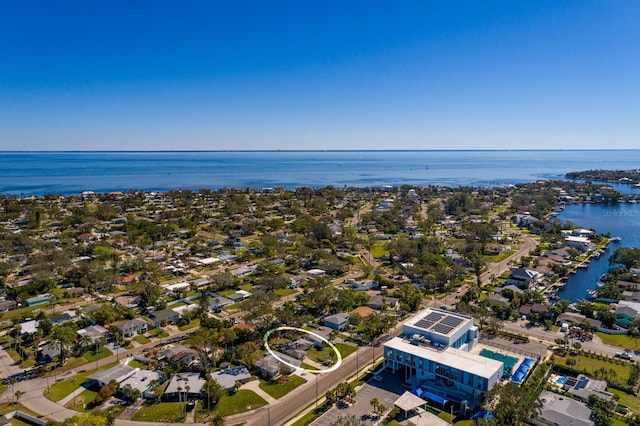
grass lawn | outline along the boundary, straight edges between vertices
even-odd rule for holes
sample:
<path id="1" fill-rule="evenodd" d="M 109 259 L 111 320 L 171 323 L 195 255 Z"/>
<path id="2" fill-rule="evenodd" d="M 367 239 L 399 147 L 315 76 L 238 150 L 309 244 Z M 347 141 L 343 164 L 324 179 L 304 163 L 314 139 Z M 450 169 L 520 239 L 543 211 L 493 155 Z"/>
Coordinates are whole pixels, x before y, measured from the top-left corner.
<path id="1" fill-rule="evenodd" d="M 14 418 L 9 419 L 10 424 L 13 426 L 32 426 L 31 424 L 17 418 L 13 417 Z"/>
<path id="2" fill-rule="evenodd" d="M 93 412 L 93 414 L 104 416 L 109 413 L 114 415 L 113 416 L 116 418 L 126 410 L 126 406 L 119 404 L 115 405 L 111 405 L 107 408 L 103 410 L 97 412 Z"/>
<path id="3" fill-rule="evenodd" d="M 87 364 L 87 360 L 83 357 L 71 357 L 66 360 L 64 365 L 60 367 L 55 370 L 57 374 L 60 374 L 67 371 L 81 366 Z"/>
<path id="4" fill-rule="evenodd" d="M 182 306 L 186 306 L 186 303 L 182 302 L 178 302 L 176 303 L 168 304 L 167 307 L 169 309 L 177 308 Z"/>
<path id="5" fill-rule="evenodd" d="M 21 403 L 14 404 L 10 402 L 4 402 L 0 404 L 0 414 L 6 414 L 16 410 L 20 410 L 20 411 L 28 414 L 33 416 L 37 418 L 41 418 L 46 420 L 44 417 L 36 413 L 25 406 Z"/>
<path id="6" fill-rule="evenodd" d="M 237 291 L 233 289 L 229 289 L 223 291 L 217 292 L 218 295 L 223 297 L 227 297 L 230 295 L 235 293 Z"/>
<path id="7" fill-rule="evenodd" d="M 43 304 L 41 305 L 26 307 L 22 308 L 8 311 L 3 313 L 2 318 L 4 320 L 10 320 L 15 318 L 19 318 L 21 319 L 34 316 L 30 315 L 36 310 L 44 310 L 48 304 Z"/>
<path id="8" fill-rule="evenodd" d="M 640 346 L 640 339 L 635 339 L 625 334 L 614 335 L 600 332 L 594 333 L 599 337 L 600 337 L 603 343 L 606 344 L 623 348 L 633 350 L 637 350 Z"/>
<path id="9" fill-rule="evenodd" d="M 275 289 L 273 293 L 277 296 L 281 298 L 297 292 L 297 290 L 296 289 L 284 288 L 282 289 Z"/>
<path id="10" fill-rule="evenodd" d="M 89 350 L 89 351 L 85 353 L 84 358 L 86 361 L 91 362 L 105 358 L 112 355 L 113 353 L 107 348 L 102 348 L 101 350 L 97 352 L 97 353 L 92 350 Z"/>
<path id="11" fill-rule="evenodd" d="M 183 422 L 183 415 L 184 403 L 176 402 L 162 402 L 143 406 L 133 415 L 132 420 L 137 421 L 162 422 L 170 423 Z"/>
<path id="12" fill-rule="evenodd" d="M 611 418 L 611 426 L 624 426 L 629 424 L 625 422 L 617 419 L 618 418 L 612 417 Z"/>
<path id="13" fill-rule="evenodd" d="M 127 365 L 133 368 L 140 368 L 138 369 L 143 370 L 147 369 L 147 364 L 146 364 L 134 359 L 130 360 Z"/>
<path id="14" fill-rule="evenodd" d="M 304 383 L 306 381 L 301 377 L 296 375 L 292 375 L 287 378 L 286 382 L 280 383 L 273 381 L 268 380 L 260 379 L 259 387 L 271 396 L 276 399 L 280 398 Z"/>
<path id="15" fill-rule="evenodd" d="M 300 367 L 306 369 L 306 370 L 310 370 L 312 371 L 317 369 L 313 366 L 309 364 L 302 362 L 301 361 Z"/>
<path id="16" fill-rule="evenodd" d="M 617 364 L 607 361 L 589 357 L 582 355 L 577 356 L 555 357 L 555 362 L 558 364 L 567 366 L 566 361 L 570 358 L 576 360 L 576 364 L 572 368 L 579 370 L 586 369 L 588 374 L 593 374 L 594 371 L 604 368 L 607 370 L 612 369 L 616 372 L 616 379 L 625 383 L 629 376 L 631 363 L 626 363 L 622 365 Z"/>
<path id="17" fill-rule="evenodd" d="M 267 402 L 253 391 L 241 389 L 231 396 L 226 395 L 222 397 L 216 406 L 215 410 L 223 417 L 251 410 L 268 404 Z"/>
<path id="18" fill-rule="evenodd" d="M 132 339 L 141 344 L 145 344 L 150 342 L 150 339 L 147 337 L 143 335 L 139 335 L 139 334 L 132 337 L 134 338 Z"/>
<path id="19" fill-rule="evenodd" d="M 178 327 L 180 331 L 188 330 L 189 329 L 199 326 L 200 322 L 200 319 L 198 318 L 192 318 L 189 323 L 185 325 Z"/>
<path id="20" fill-rule="evenodd" d="M 327 361 L 336 361 L 338 356 L 334 353 L 333 349 L 328 346 L 326 346 L 319 350 L 314 347 L 307 351 L 306 356 L 308 358 L 319 363 L 323 363 Z"/>
<path id="21" fill-rule="evenodd" d="M 36 361 L 34 357 L 30 357 L 28 358 L 19 364 L 19 367 L 24 369 L 32 367 L 35 365 Z"/>
<path id="22" fill-rule="evenodd" d="M 489 263 L 497 263 L 502 261 L 509 257 L 512 254 L 516 252 L 516 250 L 512 249 L 513 250 L 501 251 L 498 255 L 492 256 L 483 256 L 484 260 Z"/>
<path id="23" fill-rule="evenodd" d="M 615 395 L 619 395 L 619 402 L 620 404 L 628 407 L 630 411 L 636 414 L 640 414 L 640 397 L 632 395 L 616 389 L 608 388 L 608 391 Z"/>
<path id="24" fill-rule="evenodd" d="M 93 402 L 98 394 L 98 392 L 91 390 L 85 390 L 79 394 L 74 398 L 73 398 L 67 403 L 66 407 L 78 411 L 85 412 L 86 410 L 85 406 L 86 406 Z"/>
<path id="25" fill-rule="evenodd" d="M 357 347 L 342 343 L 333 343 L 340 352 L 343 358 L 345 358 L 356 351 Z"/>
<path id="26" fill-rule="evenodd" d="M 245 284 L 242 284 L 238 286 L 240 290 L 250 291 L 252 287 L 253 286 L 249 283 Z"/>
<path id="27" fill-rule="evenodd" d="M 163 329 L 161 328 L 152 329 L 150 333 L 157 338 L 162 338 L 170 336 L 168 335 L 170 334 Z"/>
<path id="28" fill-rule="evenodd" d="M 305 426 L 309 425 L 312 421 L 316 419 L 318 416 L 314 411 L 310 411 L 303 416 L 291 425 L 292 426 Z"/>
<path id="29" fill-rule="evenodd" d="M 83 383 L 85 382 L 88 376 L 99 370 L 110 368 L 118 364 L 118 362 L 114 362 L 93 370 L 88 371 L 81 373 L 79 373 L 68 379 L 59 381 L 49 387 L 48 393 L 45 389 L 45 396 L 52 401 L 56 402 L 62 399 L 76 389 Z M 75 383 L 72 381 L 75 380 Z"/>
<path id="30" fill-rule="evenodd" d="M 21 358 L 19 354 L 13 349 L 7 349 L 6 351 L 7 353 L 12 359 L 15 363 L 19 363 L 21 362 Z"/>
<path id="31" fill-rule="evenodd" d="M 224 307 L 222 310 L 226 312 L 236 311 L 237 310 L 241 307 L 243 302 L 238 302 Z"/>
<path id="32" fill-rule="evenodd" d="M 372 246 L 370 252 L 371 256 L 377 259 L 382 257 L 384 255 L 388 255 L 389 251 L 385 249 L 386 243 L 386 241 L 376 241 Z"/>

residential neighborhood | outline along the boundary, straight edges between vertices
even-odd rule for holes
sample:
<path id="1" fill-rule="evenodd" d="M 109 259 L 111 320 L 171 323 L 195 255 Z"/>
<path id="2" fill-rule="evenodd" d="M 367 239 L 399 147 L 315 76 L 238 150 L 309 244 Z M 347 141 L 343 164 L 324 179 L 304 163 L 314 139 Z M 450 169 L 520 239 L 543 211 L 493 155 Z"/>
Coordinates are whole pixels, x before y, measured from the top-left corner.
<path id="1" fill-rule="evenodd" d="M 633 349 L 640 331 L 640 255 L 624 248 L 612 255 L 620 267 L 605 276 L 593 297 L 573 304 L 560 298 L 570 276 L 615 243 L 614 238 L 555 218 L 569 196 L 573 202 L 598 202 L 581 185 L 571 182 L 543 181 L 514 187 L 492 188 L 399 187 L 383 188 L 236 190 L 109 193 L 77 196 L 3 197 L 0 207 L 1 359 L 3 401 L 18 404 L 48 421 L 62 422 L 74 413 L 102 413 L 113 424 L 130 425 L 137 421 L 227 424 L 329 424 L 326 419 L 357 414 L 363 423 L 415 424 L 420 416 L 432 416 L 453 424 L 468 424 L 480 411 L 501 422 L 528 417 L 538 424 L 563 424 L 562 412 L 569 403 L 584 425 L 639 419 L 637 395 L 640 372 Z M 520 412 L 504 405 L 508 396 L 522 402 Z M 360 399 L 380 393 L 376 404 Z M 604 338 L 624 346 L 602 346 Z"/>

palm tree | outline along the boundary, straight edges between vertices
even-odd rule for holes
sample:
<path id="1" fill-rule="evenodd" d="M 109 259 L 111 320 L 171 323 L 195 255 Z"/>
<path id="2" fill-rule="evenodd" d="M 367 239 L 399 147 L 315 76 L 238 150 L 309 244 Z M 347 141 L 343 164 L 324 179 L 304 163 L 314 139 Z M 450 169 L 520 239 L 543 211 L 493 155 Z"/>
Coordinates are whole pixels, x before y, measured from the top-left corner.
<path id="1" fill-rule="evenodd" d="M 82 335 L 78 340 L 78 348 L 81 350 L 85 349 L 91 344 L 91 340 L 88 336 L 84 335 Z"/>
<path id="2" fill-rule="evenodd" d="M 19 390 L 17 392 L 16 390 L 14 394 L 16 399 L 15 403 L 17 404 L 22 396 L 24 395 L 24 392 Z"/>
<path id="3" fill-rule="evenodd" d="M 185 401 L 184 408 L 186 414 L 186 410 L 187 402 L 189 396 L 190 386 L 187 384 L 185 387 L 185 394 L 184 403 Z M 184 380 L 187 381 L 187 379 Z"/>

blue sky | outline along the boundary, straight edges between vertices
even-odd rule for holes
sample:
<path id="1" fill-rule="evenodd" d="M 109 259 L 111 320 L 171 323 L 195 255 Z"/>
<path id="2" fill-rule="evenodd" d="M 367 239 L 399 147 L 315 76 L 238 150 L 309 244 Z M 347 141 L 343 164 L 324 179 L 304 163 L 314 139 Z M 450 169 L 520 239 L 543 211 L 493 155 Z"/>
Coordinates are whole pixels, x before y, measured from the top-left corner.
<path id="1" fill-rule="evenodd" d="M 106 1 L 88 0 L 58 1 L 0 0 L 0 150 L 335 149 L 504 149 L 640 148 L 640 2 L 635 0 L 595 1 L 360 1 Z"/>

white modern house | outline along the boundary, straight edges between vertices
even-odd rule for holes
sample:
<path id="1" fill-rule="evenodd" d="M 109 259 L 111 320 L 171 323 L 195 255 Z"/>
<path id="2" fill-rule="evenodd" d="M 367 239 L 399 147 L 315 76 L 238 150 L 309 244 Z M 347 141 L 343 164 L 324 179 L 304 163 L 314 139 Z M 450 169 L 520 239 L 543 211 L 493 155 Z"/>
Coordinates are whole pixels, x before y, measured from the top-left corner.
<path id="1" fill-rule="evenodd" d="M 471 406 L 476 405 L 485 393 L 491 389 L 502 378 L 504 366 L 502 362 L 468 352 L 478 343 L 478 329 L 474 325 L 471 317 L 444 310 L 429 308 L 413 318 L 403 325 L 403 331 L 400 336 L 392 339 L 384 344 L 384 367 L 394 372 L 402 371 L 407 385 L 418 386 L 428 390 L 427 396 L 439 401 L 445 400 L 461 403 L 465 400 Z"/>

